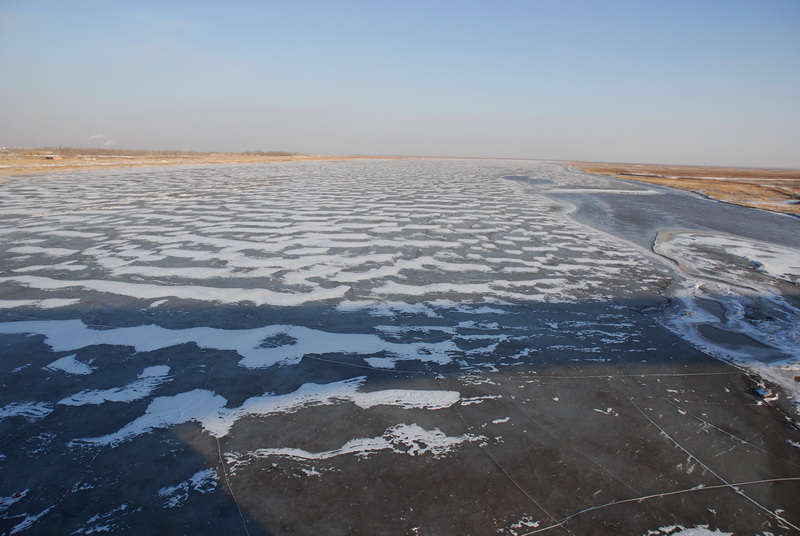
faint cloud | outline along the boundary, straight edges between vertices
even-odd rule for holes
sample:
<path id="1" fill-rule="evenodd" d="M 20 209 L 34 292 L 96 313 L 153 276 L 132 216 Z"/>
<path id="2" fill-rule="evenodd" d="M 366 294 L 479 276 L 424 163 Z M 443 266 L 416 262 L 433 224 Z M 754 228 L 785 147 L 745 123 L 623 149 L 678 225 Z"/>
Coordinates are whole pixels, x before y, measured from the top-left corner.
<path id="1" fill-rule="evenodd" d="M 94 141 L 92 140 L 98 139 L 105 138 L 105 136 L 101 134 L 96 134 L 89 137 L 89 141 Z"/>

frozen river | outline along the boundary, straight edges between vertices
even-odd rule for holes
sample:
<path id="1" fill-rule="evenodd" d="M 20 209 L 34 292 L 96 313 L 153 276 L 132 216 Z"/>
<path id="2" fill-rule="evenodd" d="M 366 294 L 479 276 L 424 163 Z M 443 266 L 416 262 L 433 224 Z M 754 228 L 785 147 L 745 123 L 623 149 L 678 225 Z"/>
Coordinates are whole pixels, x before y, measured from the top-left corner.
<path id="1" fill-rule="evenodd" d="M 524 161 L 387 160 L 121 170 L 13 178 L 0 183 L 0 321 L 0 472 L 0 534 L 94 533 L 321 534 L 674 534 L 667 526 L 708 527 L 709 534 L 800 532 L 800 428 L 789 426 L 800 350 L 797 283 L 800 276 L 800 220 L 726 205 L 668 190 L 586 175 L 555 164 Z M 765 401 L 748 391 L 764 382 L 783 388 L 779 402 Z"/>

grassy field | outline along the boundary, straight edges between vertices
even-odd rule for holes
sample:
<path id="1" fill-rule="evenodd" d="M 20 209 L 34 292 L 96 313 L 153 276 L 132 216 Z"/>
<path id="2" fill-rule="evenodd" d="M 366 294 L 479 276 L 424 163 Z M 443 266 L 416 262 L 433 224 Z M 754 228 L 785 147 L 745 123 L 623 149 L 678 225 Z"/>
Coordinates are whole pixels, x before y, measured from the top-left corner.
<path id="1" fill-rule="evenodd" d="M 640 181 L 694 192 L 707 197 L 734 204 L 800 216 L 800 170 L 715 167 L 695 166 L 671 166 L 661 165 L 572 162 L 571 165 L 585 172 L 607 175 L 623 179 Z"/>

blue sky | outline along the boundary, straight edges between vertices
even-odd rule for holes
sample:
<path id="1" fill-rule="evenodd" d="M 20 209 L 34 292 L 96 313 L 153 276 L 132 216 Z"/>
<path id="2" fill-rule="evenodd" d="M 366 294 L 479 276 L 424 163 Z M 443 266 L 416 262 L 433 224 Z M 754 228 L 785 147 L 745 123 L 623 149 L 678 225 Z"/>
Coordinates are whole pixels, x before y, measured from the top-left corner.
<path id="1" fill-rule="evenodd" d="M 50 145 L 199 150 L 282 150 L 319 153 L 468 156 L 791 167 L 800 167 L 800 0 L 679 0 L 446 1 L 164 2 L 0 0 L 0 145 Z"/>

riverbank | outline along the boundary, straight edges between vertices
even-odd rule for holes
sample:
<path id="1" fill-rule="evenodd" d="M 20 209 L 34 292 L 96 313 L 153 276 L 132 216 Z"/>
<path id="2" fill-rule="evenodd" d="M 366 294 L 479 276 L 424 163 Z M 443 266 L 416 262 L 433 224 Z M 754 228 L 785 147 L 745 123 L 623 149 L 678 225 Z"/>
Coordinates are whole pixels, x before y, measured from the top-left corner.
<path id="1" fill-rule="evenodd" d="M 153 167 L 185 165 L 234 164 L 249 164 L 273 162 L 324 161 L 371 159 L 388 158 L 381 156 L 340 155 L 305 154 L 284 152 L 251 152 L 229 153 L 218 152 L 146 151 L 118 151 L 83 149 L 46 149 L 35 149 L 6 150 L 0 154 L 0 176 L 10 176 L 26 174 L 54 173 L 68 171 L 132 167 Z"/>
<path id="2" fill-rule="evenodd" d="M 570 165 L 584 172 L 604 175 L 617 178 L 655 184 L 692 192 L 709 198 L 737 205 L 800 216 L 800 170 L 790 169 L 749 168 L 636 164 L 569 162 Z"/>

